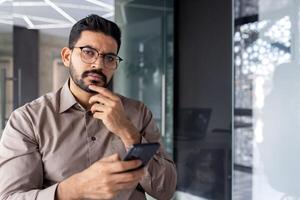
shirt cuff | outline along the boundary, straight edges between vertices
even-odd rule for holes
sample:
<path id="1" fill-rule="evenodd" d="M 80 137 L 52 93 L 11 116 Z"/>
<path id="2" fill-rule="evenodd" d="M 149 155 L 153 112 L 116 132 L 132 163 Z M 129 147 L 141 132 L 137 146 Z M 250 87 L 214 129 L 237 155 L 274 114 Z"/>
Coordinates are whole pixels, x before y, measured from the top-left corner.
<path id="1" fill-rule="evenodd" d="M 149 143 L 142 135 L 140 140 L 139 143 L 140 144 L 145 143 Z M 127 152 L 134 146 L 125 146 L 126 152 Z"/>
<path id="2" fill-rule="evenodd" d="M 37 200 L 55 200 L 56 188 L 57 190 L 58 183 L 55 184 L 47 188 L 40 191 L 37 196 Z"/>
<path id="3" fill-rule="evenodd" d="M 141 138 L 140 144 L 141 142 L 141 144 L 145 143 L 149 143 L 142 135 Z"/>

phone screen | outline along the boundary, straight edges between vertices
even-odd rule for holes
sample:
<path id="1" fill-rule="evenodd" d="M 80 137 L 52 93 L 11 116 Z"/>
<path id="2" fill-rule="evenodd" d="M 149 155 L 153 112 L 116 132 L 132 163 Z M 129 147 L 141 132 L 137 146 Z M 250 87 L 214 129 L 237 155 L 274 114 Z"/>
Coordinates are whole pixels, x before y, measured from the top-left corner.
<path id="1" fill-rule="evenodd" d="M 147 165 L 147 164 L 154 155 L 158 149 L 160 145 L 159 143 L 144 143 L 142 144 L 136 144 L 131 148 L 123 159 L 125 161 L 134 160 L 138 159 L 142 161 L 142 163 L 141 167 L 143 167 Z"/>

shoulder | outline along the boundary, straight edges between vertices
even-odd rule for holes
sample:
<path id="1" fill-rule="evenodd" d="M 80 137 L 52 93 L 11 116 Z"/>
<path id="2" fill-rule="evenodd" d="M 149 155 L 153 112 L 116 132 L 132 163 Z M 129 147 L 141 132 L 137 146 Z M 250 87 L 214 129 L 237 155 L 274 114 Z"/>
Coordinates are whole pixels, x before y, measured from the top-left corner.
<path id="1" fill-rule="evenodd" d="M 20 115 L 24 117 L 31 118 L 32 118 L 35 116 L 41 116 L 42 113 L 46 111 L 49 112 L 49 111 L 56 112 L 59 106 L 59 101 L 61 88 L 56 92 L 54 92 L 48 93 L 30 102 L 29 102 L 13 111 L 12 115 Z"/>
<path id="2" fill-rule="evenodd" d="M 52 114 L 51 113 L 55 112 L 56 103 L 55 102 L 57 99 L 57 93 L 49 93 L 44 95 L 33 101 L 29 102 L 13 111 L 11 114 L 3 132 L 3 135 L 14 135 L 14 137 L 20 136 L 33 139 L 31 140 L 35 142 L 35 135 L 34 135 L 37 125 L 42 121 L 47 121 L 47 117 Z"/>

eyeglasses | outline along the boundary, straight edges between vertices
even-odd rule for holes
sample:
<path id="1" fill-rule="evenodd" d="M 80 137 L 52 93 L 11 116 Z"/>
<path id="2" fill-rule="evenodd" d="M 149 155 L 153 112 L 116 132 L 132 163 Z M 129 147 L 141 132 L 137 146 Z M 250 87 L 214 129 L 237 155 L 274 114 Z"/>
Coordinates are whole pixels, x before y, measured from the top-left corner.
<path id="1" fill-rule="evenodd" d="M 101 56 L 103 61 L 104 67 L 108 69 L 115 70 L 123 59 L 116 55 L 112 53 L 103 54 L 91 47 L 85 46 L 81 47 L 72 47 L 71 49 L 75 48 L 79 48 L 81 51 L 80 55 L 83 62 L 87 64 L 90 64 L 95 63 L 99 56 Z"/>

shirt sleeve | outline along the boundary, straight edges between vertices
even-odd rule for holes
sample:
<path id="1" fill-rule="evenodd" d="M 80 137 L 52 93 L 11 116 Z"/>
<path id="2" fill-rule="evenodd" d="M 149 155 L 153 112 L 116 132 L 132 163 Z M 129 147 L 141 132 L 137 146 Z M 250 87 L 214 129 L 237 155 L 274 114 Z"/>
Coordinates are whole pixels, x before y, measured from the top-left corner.
<path id="1" fill-rule="evenodd" d="M 39 152 L 39 147 L 34 135 L 34 129 L 32 124 L 28 117 L 19 109 L 12 113 L 3 132 L 0 143 L 0 199 L 3 200 L 17 199 L 30 200 L 54 200 L 57 183 L 47 188 L 43 188 L 43 166 L 41 156 Z"/>
<path id="2" fill-rule="evenodd" d="M 160 148 L 151 160 L 146 167 L 146 174 L 144 178 L 140 183 L 146 193 L 150 195 L 159 200 L 167 200 L 172 198 L 176 188 L 177 181 L 177 177 L 176 168 L 174 162 L 165 150 L 161 141 L 161 137 L 160 132 L 154 121 L 152 113 L 146 107 L 146 113 L 144 117 L 144 127 L 142 131 L 141 130 L 142 138 L 141 143 L 158 142 L 160 143 Z"/>

